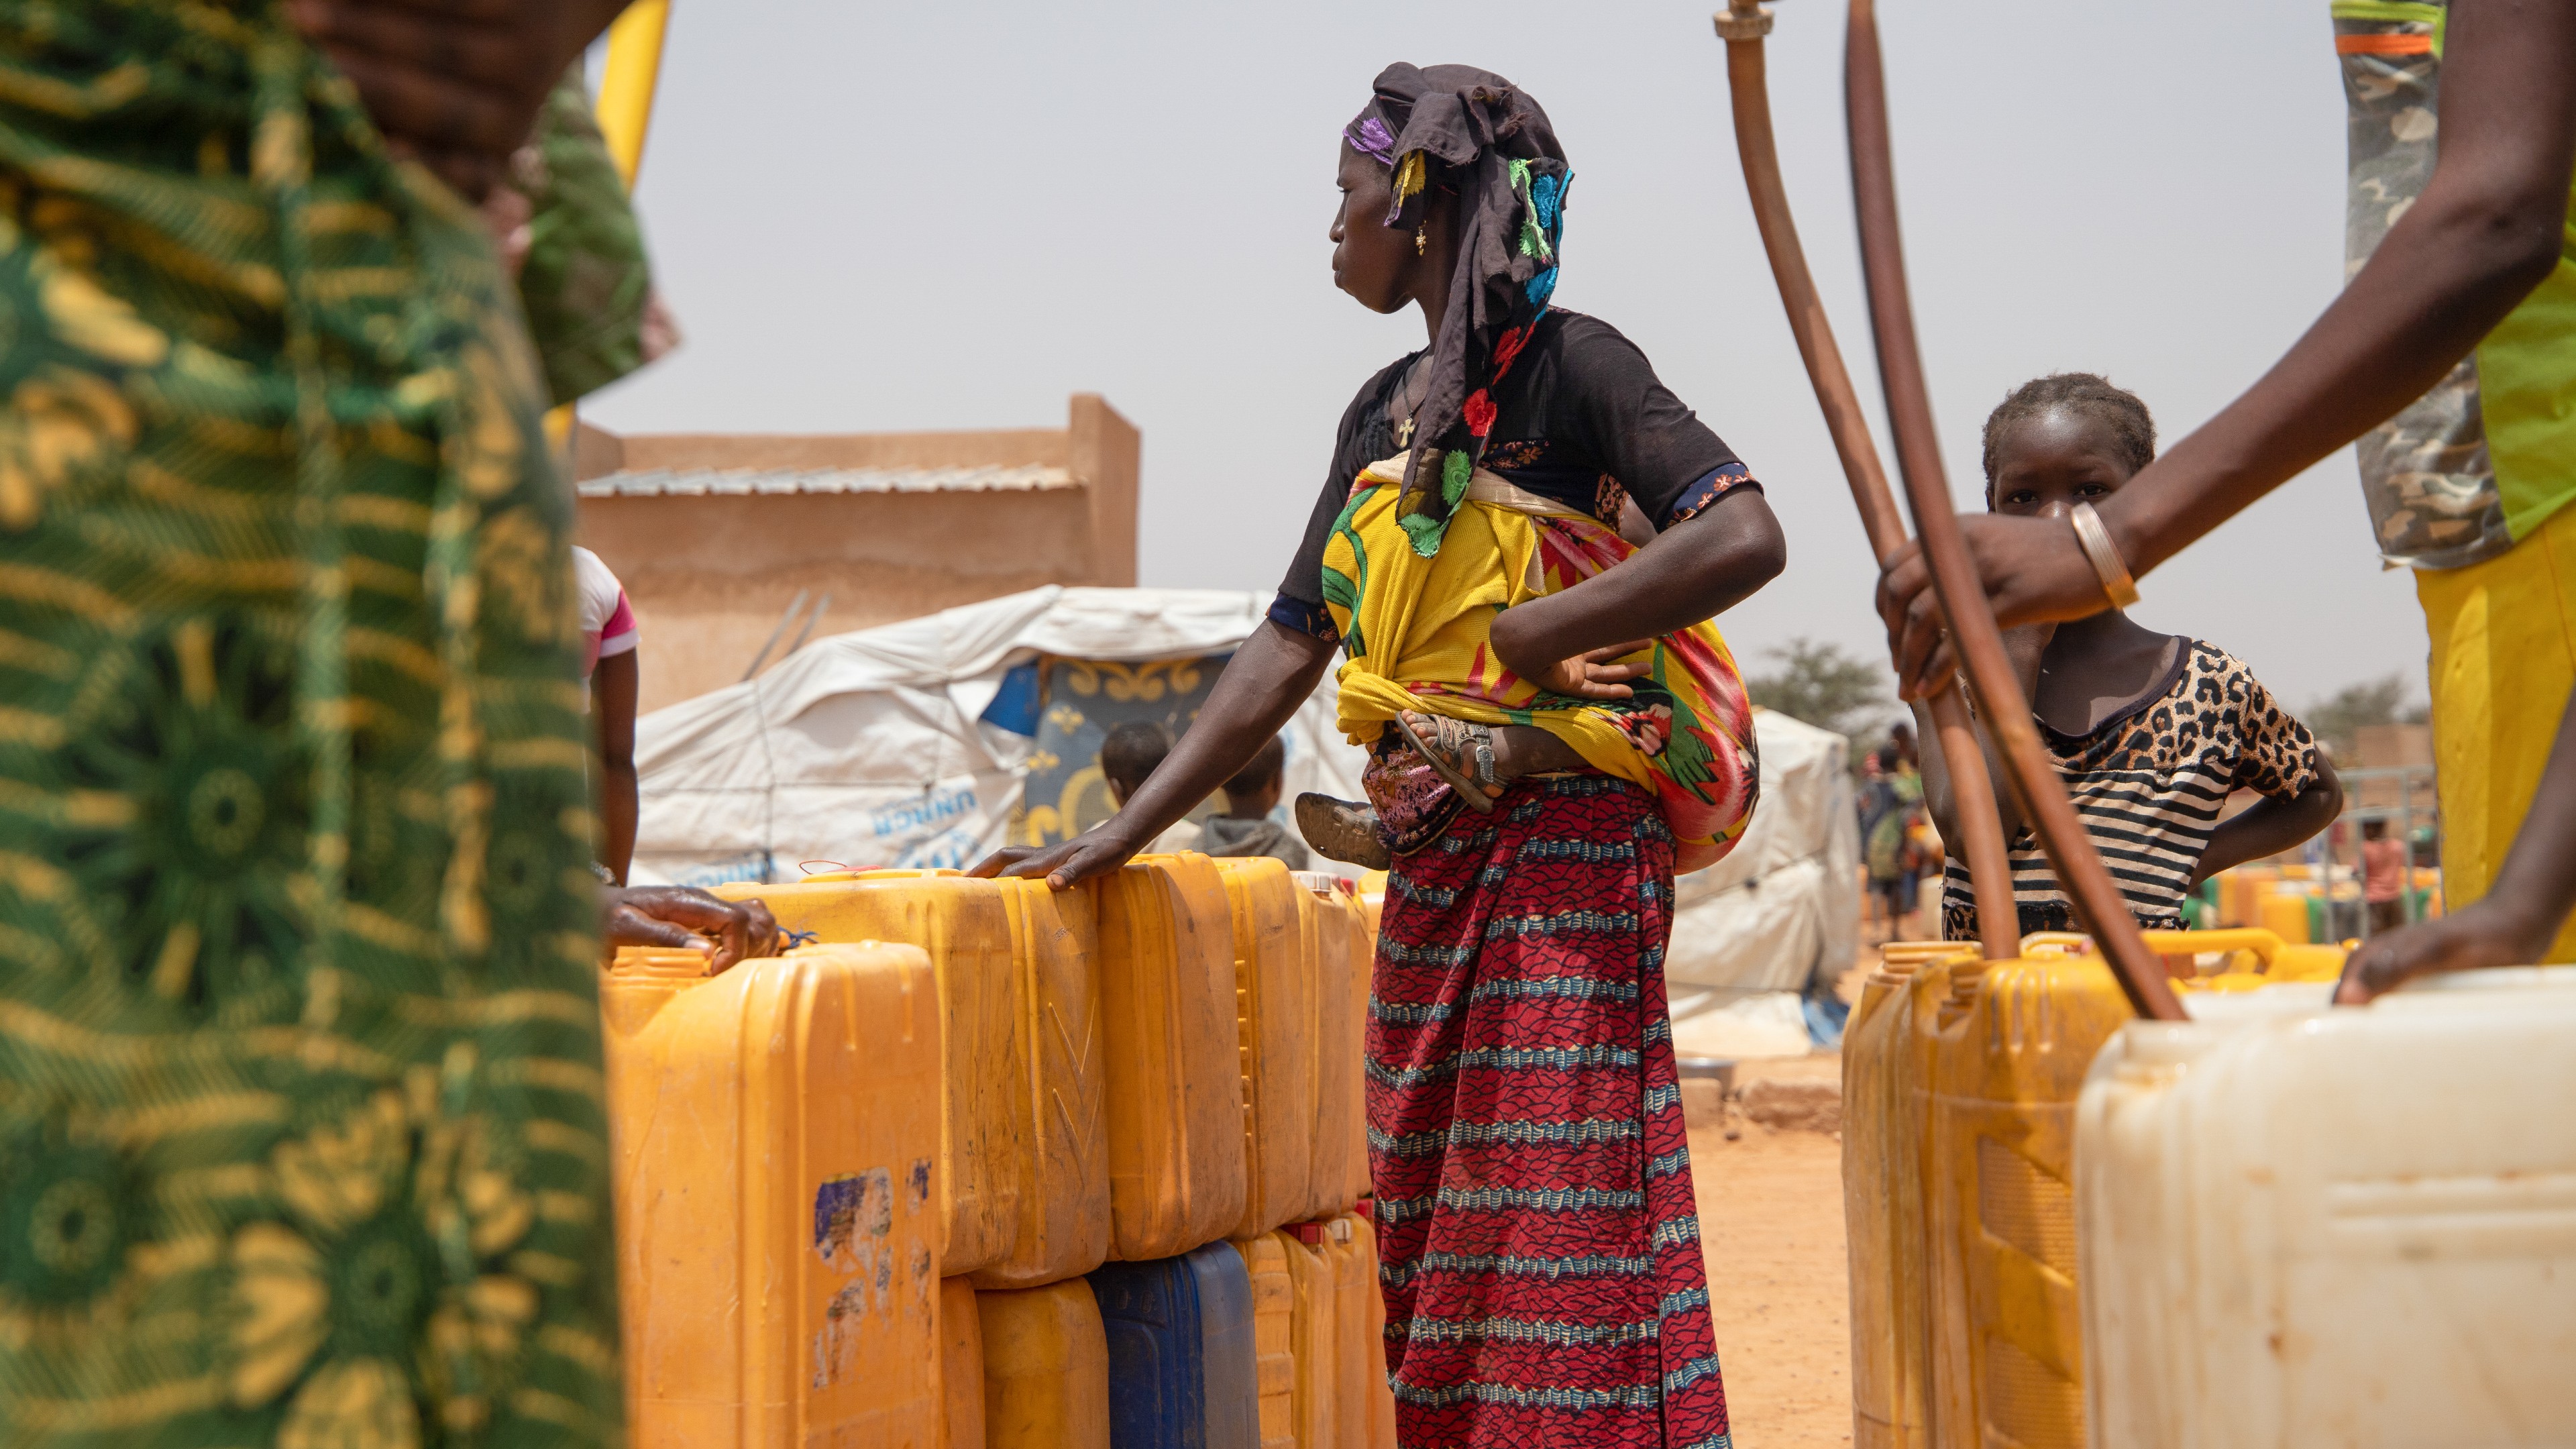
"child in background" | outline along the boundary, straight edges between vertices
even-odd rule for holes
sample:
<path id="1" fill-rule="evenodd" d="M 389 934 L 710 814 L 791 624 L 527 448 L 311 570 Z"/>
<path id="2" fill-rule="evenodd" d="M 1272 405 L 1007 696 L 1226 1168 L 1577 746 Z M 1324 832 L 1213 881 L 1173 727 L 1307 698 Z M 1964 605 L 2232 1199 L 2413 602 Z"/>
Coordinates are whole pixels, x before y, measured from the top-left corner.
<path id="1" fill-rule="evenodd" d="M 2077 811 L 2142 929 L 2180 930 L 2182 897 L 2210 874 L 2293 847 L 2332 823 L 2342 806 L 2340 783 L 2307 728 L 2281 708 L 2241 661 L 2209 642 L 2153 632 L 2112 608 L 2083 619 L 2007 630 L 2005 640 L 2043 738 Z M 1988 508 L 2003 514 L 2061 518 L 2115 492 L 2155 457 L 2153 420 L 2141 400 L 2096 375 L 2077 373 L 2038 378 L 2013 391 L 1989 417 L 1983 435 Z M 2002 784 L 2005 771 L 1981 728 L 2010 854 L 2020 933 L 2081 929 L 2039 843 Z M 1944 937 L 1975 940 L 1978 924 L 1966 866 L 1954 856 L 1945 869 Z M 1959 841 L 1948 777 L 1937 748 L 1924 751 L 1926 796 L 1943 841 Z M 2265 797 L 2251 808 L 2221 823 L 2219 809 L 2237 787 Z"/>
<path id="2" fill-rule="evenodd" d="M 1114 726 L 1105 735 L 1098 759 L 1112 807 L 1121 807 L 1169 755 L 1175 741 L 1165 727 L 1151 720 L 1130 720 Z M 1176 821 L 1151 841 L 1140 853 L 1167 854 L 1201 850 L 1202 827 L 1185 818 Z"/>
<path id="3" fill-rule="evenodd" d="M 633 753 L 640 686 L 639 627 L 619 579 L 593 551 L 577 545 L 571 549 L 584 648 L 585 705 L 592 719 L 599 771 L 600 835 L 597 866 L 611 885 L 627 883 L 639 820 L 639 782 Z"/>
<path id="4" fill-rule="evenodd" d="M 2399 929 L 2406 924 L 2404 898 L 2409 874 L 2406 843 L 2388 835 L 2386 819 L 2375 818 L 2364 821 L 2362 850 L 2369 933 L 2374 936 Z"/>
<path id="5" fill-rule="evenodd" d="M 1201 824 L 1201 849 L 1210 856 L 1237 857 L 1269 856 L 1283 861 L 1292 870 L 1307 870 L 1311 864 L 1308 850 L 1293 832 L 1269 816 L 1281 801 L 1284 787 L 1285 741 L 1274 735 L 1224 787 L 1227 811 L 1209 816 Z"/>

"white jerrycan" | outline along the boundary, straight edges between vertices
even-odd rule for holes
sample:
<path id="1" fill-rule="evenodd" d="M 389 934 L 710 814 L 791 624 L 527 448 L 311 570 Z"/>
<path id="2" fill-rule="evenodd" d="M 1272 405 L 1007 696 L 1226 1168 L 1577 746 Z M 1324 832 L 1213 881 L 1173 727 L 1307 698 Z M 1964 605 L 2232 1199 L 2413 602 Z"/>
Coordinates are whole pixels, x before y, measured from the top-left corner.
<path id="1" fill-rule="evenodd" d="M 2420 982 L 2363 1008 L 2322 1009 L 2316 988 L 2279 987 L 2243 994 L 2189 1023 L 2132 1022 L 2098 1056 L 2078 1103 L 2074 1166 L 2091 1449 L 2370 1449 L 2423 1446 L 2500 1449 L 2576 1444 L 2576 967 L 2485 970 Z"/>

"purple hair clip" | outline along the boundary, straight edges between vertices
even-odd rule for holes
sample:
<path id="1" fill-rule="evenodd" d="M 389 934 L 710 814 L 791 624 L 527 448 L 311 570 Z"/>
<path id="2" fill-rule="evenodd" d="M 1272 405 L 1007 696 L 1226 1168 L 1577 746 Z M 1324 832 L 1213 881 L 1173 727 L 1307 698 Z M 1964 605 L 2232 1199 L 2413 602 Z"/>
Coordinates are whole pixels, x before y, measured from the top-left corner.
<path id="1" fill-rule="evenodd" d="M 1393 154 L 1394 138 L 1381 119 L 1374 115 L 1364 116 L 1356 125 L 1345 128 L 1345 137 L 1354 147 L 1390 167 L 1394 165 L 1395 159 Z"/>

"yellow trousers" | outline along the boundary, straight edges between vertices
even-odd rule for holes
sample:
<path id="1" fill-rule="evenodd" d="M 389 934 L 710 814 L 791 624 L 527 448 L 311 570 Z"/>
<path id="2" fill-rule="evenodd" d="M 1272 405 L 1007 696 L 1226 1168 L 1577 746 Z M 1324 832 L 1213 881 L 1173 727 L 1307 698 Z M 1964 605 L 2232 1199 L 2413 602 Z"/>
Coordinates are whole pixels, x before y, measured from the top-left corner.
<path id="1" fill-rule="evenodd" d="M 2567 507 L 2498 559 L 2455 570 L 2417 570 L 2416 579 L 2430 639 L 2430 698 L 2442 830 L 2443 893 L 2446 910 L 2462 907 L 2487 893 L 2528 811 L 2576 682 L 2576 507 Z M 2576 962 L 2576 920 L 2552 943 L 2547 962 Z"/>

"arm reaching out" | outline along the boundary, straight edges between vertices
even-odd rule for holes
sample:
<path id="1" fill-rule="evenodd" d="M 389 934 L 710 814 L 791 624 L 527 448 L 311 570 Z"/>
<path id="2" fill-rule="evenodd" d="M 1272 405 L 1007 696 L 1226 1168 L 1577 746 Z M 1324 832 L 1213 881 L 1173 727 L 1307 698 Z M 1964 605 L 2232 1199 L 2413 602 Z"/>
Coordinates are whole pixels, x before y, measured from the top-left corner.
<path id="1" fill-rule="evenodd" d="M 1322 677 L 1335 645 L 1266 620 L 1234 654 L 1208 696 L 1194 725 L 1115 816 L 1101 826 L 1050 848 L 1008 847 L 989 856 L 968 873 L 974 877 L 1043 876 L 1051 888 L 1064 889 L 1084 879 L 1115 870 L 1237 772 L 1292 718 Z"/>
<path id="2" fill-rule="evenodd" d="M 2098 508 L 2118 551 L 2136 577 L 2153 568 L 2308 466 L 2386 419 L 2431 388 L 2559 265 L 2576 147 L 2576 5 L 2550 0 L 2453 0 L 2446 35 L 2438 163 L 2425 190 L 2341 295 L 2260 381 Z M 2066 520 L 1982 516 L 1959 521 L 2002 625 L 2085 617 L 2106 607 L 2103 588 Z M 1911 543 L 1889 560 L 1878 593 L 1904 695 L 1917 698 L 1952 668 L 1920 551 Z"/>

